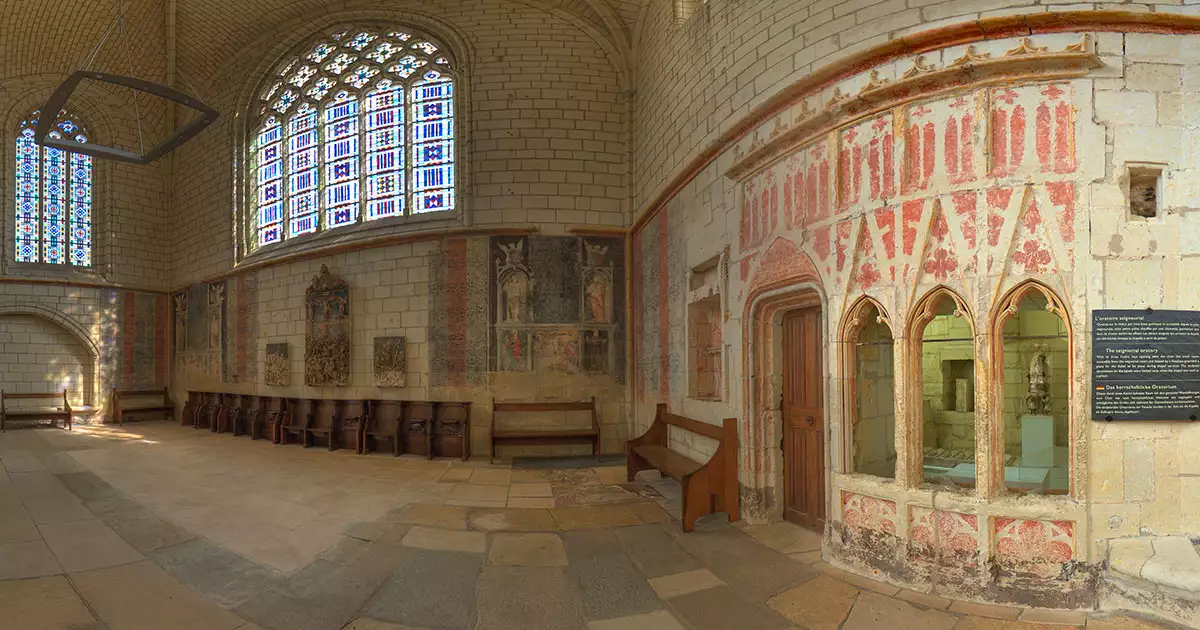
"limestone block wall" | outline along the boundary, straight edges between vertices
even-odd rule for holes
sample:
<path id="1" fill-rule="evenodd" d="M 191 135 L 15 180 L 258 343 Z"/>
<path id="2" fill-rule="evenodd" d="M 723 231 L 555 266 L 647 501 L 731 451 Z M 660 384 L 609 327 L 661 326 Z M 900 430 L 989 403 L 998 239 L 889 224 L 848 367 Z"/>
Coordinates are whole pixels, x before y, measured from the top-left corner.
<path id="1" fill-rule="evenodd" d="M 172 383 L 181 402 L 190 390 L 291 397 L 471 401 L 473 453 L 487 453 L 492 401 L 579 401 L 597 398 L 604 452 L 617 452 L 626 436 L 624 333 L 623 242 L 618 238 L 507 234 L 464 238 L 434 239 L 345 253 L 234 275 L 217 282 L 196 284 L 176 294 L 187 306 L 175 312 L 175 375 Z M 351 300 L 351 367 L 347 387 L 312 387 L 305 384 L 306 290 L 323 265 L 349 284 Z M 402 387 L 377 387 L 374 366 L 374 339 L 395 336 L 405 337 L 405 380 Z M 590 416 L 572 414 L 504 414 L 502 426 L 540 428 L 590 426 Z M 503 247 L 519 242 L 528 257 L 519 266 L 528 276 L 514 303 L 505 298 L 515 285 L 499 275 L 508 263 Z M 287 344 L 289 385 L 276 386 L 267 381 L 267 349 L 272 344 Z M 512 447 L 501 456 L 588 453 L 590 447 Z M 588 273 L 607 269 L 612 282 L 600 294 Z M 525 311 L 512 313 L 505 307 L 518 303 Z M 606 248 L 603 254 L 587 245 Z"/>
<path id="2" fill-rule="evenodd" d="M 66 390 L 72 405 L 83 405 L 91 400 L 95 390 L 94 377 L 94 362 L 80 341 L 48 321 L 31 315 L 0 315 L 0 359 L 7 367 L 0 382 L 0 388 L 7 393 L 37 393 Z"/>
<path id="3" fill-rule="evenodd" d="M 172 202 L 176 217 L 171 234 L 171 285 L 178 287 L 229 273 L 240 255 L 233 239 L 222 238 L 233 231 L 235 217 L 249 211 L 237 196 L 236 179 L 245 176 L 233 161 L 246 137 L 236 113 L 248 110 L 249 98 L 266 72 L 295 46 L 333 24 L 361 22 L 413 25 L 440 37 L 453 48 L 460 72 L 457 119 L 460 220 L 387 225 L 375 232 L 390 233 L 464 226 L 536 225 L 543 233 L 561 234 L 574 227 L 621 227 L 627 223 L 629 103 L 625 95 L 626 67 L 605 37 L 570 15 L 501 0 L 408 2 L 357 2 L 337 12 L 298 5 L 280 6 L 275 20 L 259 22 L 201 62 L 211 71 L 197 88 L 203 99 L 227 114 L 197 140 L 181 148 L 176 157 Z"/>
<path id="4" fill-rule="evenodd" d="M 1026 40 L 985 15 L 971 14 L 980 26 L 939 31 L 917 26 L 876 39 L 878 57 L 850 45 L 855 64 L 815 66 L 816 77 L 716 82 L 713 89 L 768 94 L 777 80 L 784 95 L 747 118 L 749 104 L 682 113 L 670 123 L 639 101 L 638 138 L 657 138 L 637 147 L 635 161 L 649 169 L 680 164 L 669 147 L 688 146 L 684 156 L 729 130 L 705 158 L 639 180 L 637 195 L 650 209 L 636 220 L 632 241 L 635 428 L 646 426 L 658 401 L 712 422 L 729 414 L 741 417 L 743 503 L 752 519 L 779 509 L 779 393 L 772 305 L 808 296 L 822 305 L 826 324 L 827 475 L 832 556 L 846 566 L 883 571 L 901 583 L 927 585 L 941 569 L 922 562 L 964 554 L 975 559 L 954 595 L 1059 606 L 1086 606 L 1108 538 L 1198 532 L 1185 496 L 1192 477 L 1181 445 L 1190 443 L 1190 426 L 1156 423 L 1093 423 L 1090 418 L 1089 313 L 1095 308 L 1194 308 L 1186 296 L 1189 253 L 1183 228 L 1194 205 L 1194 129 L 1185 105 L 1194 54 L 1185 34 L 1198 26 L 1191 18 L 1163 18 L 1180 33 L 1119 33 L 1139 28 L 1116 25 L 1090 33 L 1043 33 L 1036 16 L 1023 18 L 1034 34 Z M 1069 327 L 1068 350 L 1053 352 L 1052 390 L 1068 397 L 1062 443 L 1069 451 L 1069 495 L 1016 497 L 1007 492 L 998 473 L 982 474 L 974 491 L 938 491 L 921 483 L 921 405 L 905 383 L 915 361 L 904 341 L 896 345 L 897 474 L 895 483 L 844 472 L 849 413 L 836 343 L 846 308 L 864 294 L 880 301 L 897 336 L 906 338 L 932 290 L 952 290 L 975 339 L 975 457 L 981 470 L 999 470 L 1005 449 L 1014 447 L 1004 401 L 1026 391 L 1024 356 L 991 366 L 1001 311 L 1031 280 L 1040 283 Z M 688 270 L 727 246 L 732 247 L 728 320 L 730 399 L 717 404 L 687 396 L 684 286 Z M 788 28 L 786 10 L 728 10 L 714 4 L 709 13 L 742 20 L 742 27 L 712 30 L 761 42 Z M 1147 219 L 1129 213 L 1128 171 L 1146 165 L 1163 168 L 1158 217 Z M 752 76 L 772 66 L 769 55 L 721 55 L 708 54 Z M 653 100 L 688 71 L 671 67 L 654 76 L 639 97 Z M 677 34 L 664 28 L 648 47 L 703 42 L 686 23 Z M 1062 583 L 1045 582 L 1071 562 L 1085 571 Z M 1138 114 L 1114 112 L 1115 103 L 1141 102 Z M 711 445 L 689 443 L 684 451 L 705 457 Z M 956 11 L 979 11 L 977 5 L 957 3 Z M 884 44 L 904 32 L 906 39 L 890 48 Z M 854 17 L 823 37 L 849 29 Z M 1018 74 L 1062 63 L 1058 70 Z"/>

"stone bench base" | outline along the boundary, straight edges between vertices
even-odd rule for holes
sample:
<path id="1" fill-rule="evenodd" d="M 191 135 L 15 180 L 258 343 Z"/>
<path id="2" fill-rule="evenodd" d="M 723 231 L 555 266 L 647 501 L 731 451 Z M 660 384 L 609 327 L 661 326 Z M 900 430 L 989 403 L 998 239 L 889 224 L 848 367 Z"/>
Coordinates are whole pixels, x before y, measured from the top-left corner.
<path id="1" fill-rule="evenodd" d="M 1150 614 L 1192 627 L 1200 627 L 1200 554 L 1191 540 L 1183 536 L 1166 536 L 1112 540 L 1109 547 L 1107 579 L 1101 590 L 1101 608 L 1133 610 Z"/>

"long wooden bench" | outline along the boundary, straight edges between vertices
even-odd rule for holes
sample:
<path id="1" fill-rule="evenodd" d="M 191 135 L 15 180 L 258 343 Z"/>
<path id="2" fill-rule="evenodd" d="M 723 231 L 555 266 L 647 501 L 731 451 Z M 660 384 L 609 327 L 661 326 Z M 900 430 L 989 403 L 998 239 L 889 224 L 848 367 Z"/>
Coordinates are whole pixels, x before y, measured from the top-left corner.
<path id="1" fill-rule="evenodd" d="M 644 435 L 627 442 L 627 479 L 632 482 L 639 471 L 654 469 L 679 482 L 682 487 L 683 532 L 691 532 L 699 516 L 724 511 L 732 522 L 740 519 L 737 461 L 738 445 L 737 420 L 733 418 L 724 419 L 722 427 L 669 413 L 665 404 L 658 404 L 654 421 Z M 669 427 L 674 427 L 716 440 L 718 445 L 712 457 L 705 463 L 696 461 L 669 448 Z"/>
<path id="2" fill-rule="evenodd" d="M 137 390 L 112 388 L 111 393 L 111 401 L 114 417 L 120 426 L 123 426 L 125 414 L 161 413 L 166 415 L 173 420 L 175 416 L 175 406 L 168 389 L 165 387 L 160 390 Z M 152 404 L 147 404 L 129 399 L 145 399 L 151 397 L 159 399 Z"/>
<path id="3" fill-rule="evenodd" d="M 53 427 L 59 421 L 63 421 L 63 429 L 72 430 L 72 411 L 67 398 L 67 392 L 65 388 L 61 393 L 8 393 L 0 389 L 0 432 L 5 432 L 7 422 L 14 420 L 50 420 Z M 50 408 L 45 407 L 31 408 L 18 407 L 14 409 L 9 408 L 8 403 L 15 400 L 61 400 L 63 406 Z"/>
<path id="4" fill-rule="evenodd" d="M 490 441 L 489 460 L 494 461 L 496 448 L 501 445 L 545 445 L 592 444 L 593 456 L 599 453 L 600 431 L 597 416 L 595 397 L 587 402 L 497 402 L 493 397 L 493 410 Z M 539 413 L 544 412 L 566 412 L 568 411 L 590 411 L 590 427 L 554 429 L 505 429 L 497 426 L 497 413 L 512 412 Z"/>

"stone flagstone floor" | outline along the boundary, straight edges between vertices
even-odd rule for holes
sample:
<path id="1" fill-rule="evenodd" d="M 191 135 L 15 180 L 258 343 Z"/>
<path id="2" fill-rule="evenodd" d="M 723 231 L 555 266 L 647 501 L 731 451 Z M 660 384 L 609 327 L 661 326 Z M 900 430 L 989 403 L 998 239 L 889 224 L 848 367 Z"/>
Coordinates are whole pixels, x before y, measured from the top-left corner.
<path id="1" fill-rule="evenodd" d="M 676 520 L 678 493 L 665 484 L 625 484 L 623 468 L 527 470 L 470 462 L 430 461 L 277 446 L 158 422 L 117 428 L 81 427 L 70 433 L 55 429 L 15 430 L 0 435 L 0 628 L 16 630 L 399 630 L 440 629 L 504 630 L 865 629 L 1049 630 L 1074 626 L 1098 630 L 1148 630 L 1167 627 L 1131 617 L 1088 618 L 1083 614 L 976 605 L 903 590 L 834 569 L 820 560 L 820 537 L 787 524 L 749 526 L 711 521 L 700 531 L 683 535 Z"/>

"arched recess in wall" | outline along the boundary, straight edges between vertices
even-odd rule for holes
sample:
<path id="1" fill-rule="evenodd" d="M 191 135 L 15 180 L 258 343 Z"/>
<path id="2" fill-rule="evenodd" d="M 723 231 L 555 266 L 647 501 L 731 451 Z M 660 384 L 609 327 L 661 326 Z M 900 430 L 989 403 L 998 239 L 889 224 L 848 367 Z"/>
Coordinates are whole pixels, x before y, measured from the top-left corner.
<path id="1" fill-rule="evenodd" d="M 844 471 L 891 479 L 895 477 L 896 463 L 896 446 L 895 363 L 892 324 L 885 309 L 873 297 L 861 296 L 848 310 L 841 327 L 839 336 L 843 384 L 846 449 Z"/>
<path id="2" fill-rule="evenodd" d="M 69 335 L 86 352 L 86 358 L 81 357 L 83 384 L 79 389 L 84 405 L 93 405 L 97 401 L 96 392 L 99 386 L 96 380 L 100 374 L 99 358 L 100 354 L 98 345 L 93 338 L 80 323 L 56 309 L 36 304 L 18 303 L 14 304 L 0 304 L 0 319 L 15 316 L 30 316 L 49 323 L 55 328 Z"/>
<path id="3" fill-rule="evenodd" d="M 1071 467 L 1074 455 L 1073 424 L 1071 410 L 1074 368 L 1072 359 L 1073 343 L 1071 319 L 1062 299 L 1049 286 L 1034 280 L 1027 280 L 1008 291 L 998 302 L 991 321 L 991 388 L 996 397 L 990 426 L 994 459 L 1005 464 L 993 466 L 996 487 L 1012 493 L 1066 495 L 1074 489 Z M 1019 478 L 1001 473 L 1007 466 L 1024 471 Z"/>
<path id="4" fill-rule="evenodd" d="M 743 512 L 748 518 L 767 519 L 778 515 L 782 507 L 782 456 L 780 445 L 782 416 L 780 412 L 782 349 L 781 321 L 786 312 L 801 308 L 820 307 L 824 311 L 827 302 L 819 272 L 810 258 L 787 238 L 777 238 L 757 264 L 758 270 L 749 285 L 743 322 L 743 390 L 744 412 L 740 428 L 740 481 L 747 489 L 742 498 Z"/>
<path id="5" fill-rule="evenodd" d="M 930 483 L 952 488 L 974 488 L 976 484 L 976 445 L 975 396 L 976 380 L 974 320 L 968 307 L 960 295 L 948 287 L 938 286 L 928 292 L 916 303 L 906 330 L 907 343 L 904 372 L 900 377 L 905 384 L 903 404 L 905 411 L 898 448 L 897 478 L 905 480 L 910 487 Z"/>

